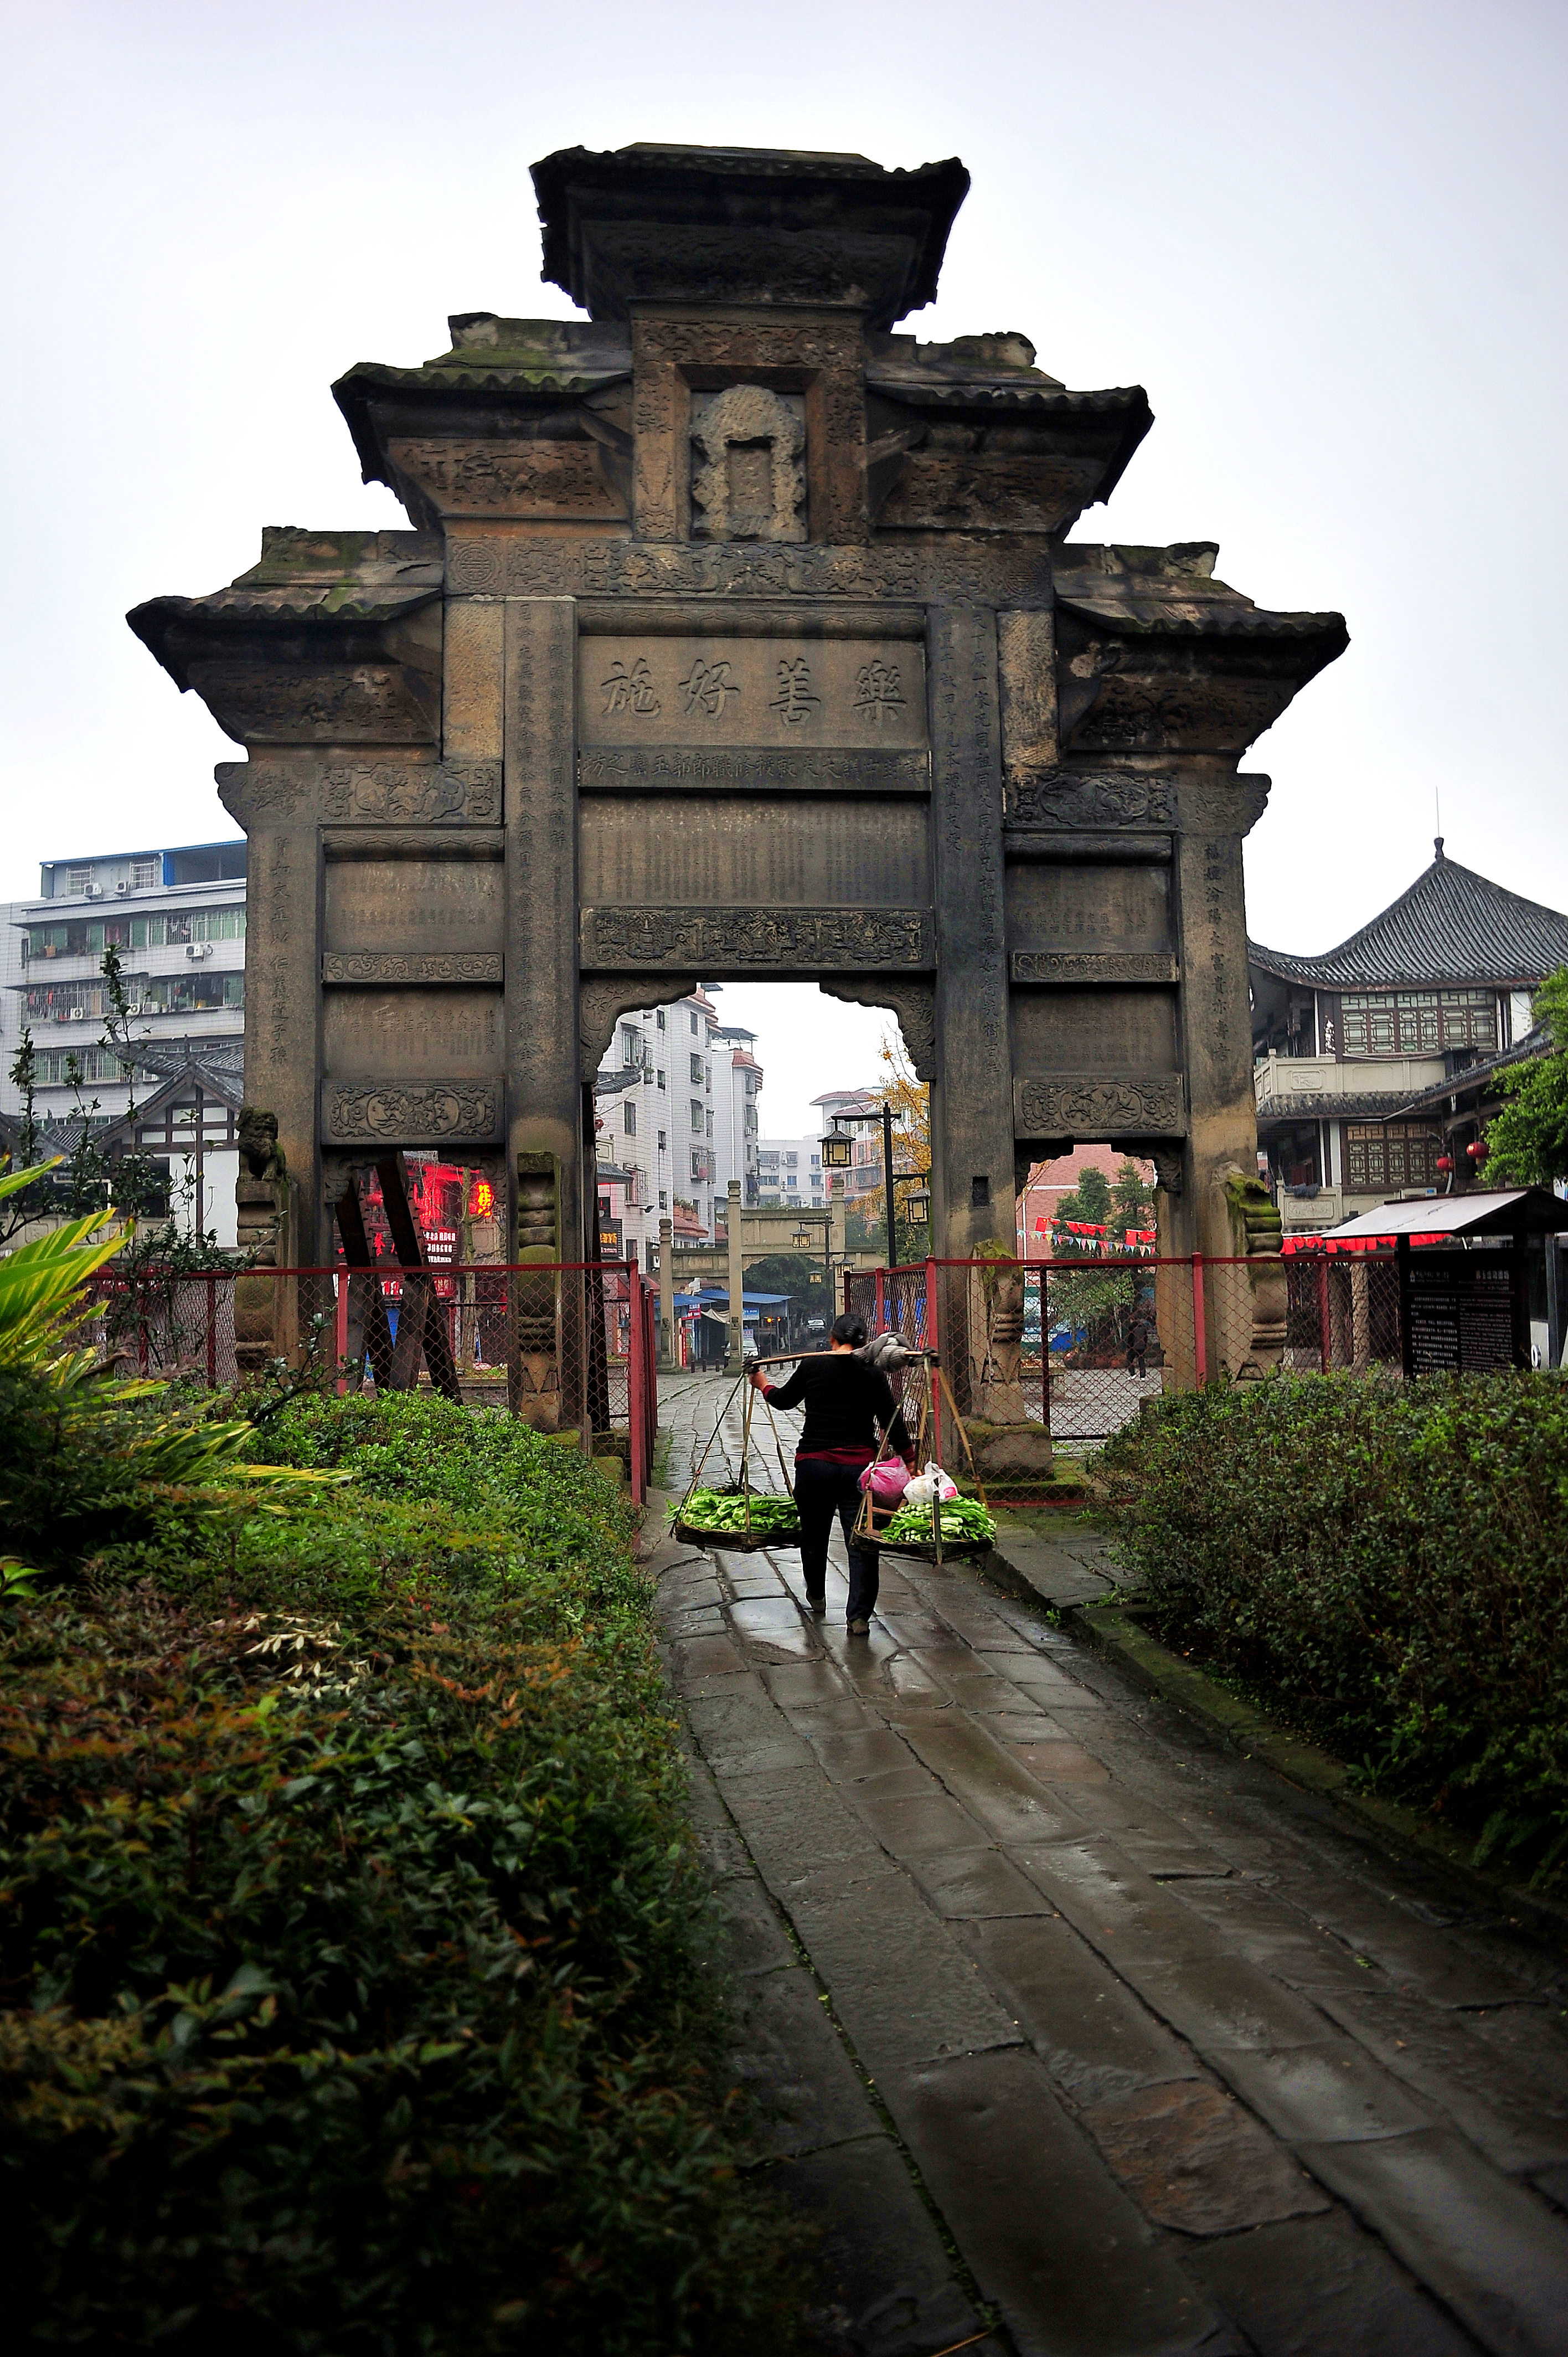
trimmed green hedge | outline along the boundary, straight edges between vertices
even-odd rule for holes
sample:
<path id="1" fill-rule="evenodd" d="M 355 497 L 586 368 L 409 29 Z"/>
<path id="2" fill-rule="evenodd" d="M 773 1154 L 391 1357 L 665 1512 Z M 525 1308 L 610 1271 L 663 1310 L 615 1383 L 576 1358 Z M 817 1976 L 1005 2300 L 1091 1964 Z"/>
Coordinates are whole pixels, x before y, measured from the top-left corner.
<path id="1" fill-rule="evenodd" d="M 1147 1601 L 1161 1633 L 1223 1674 L 1282 1706 L 1372 1781 L 1476 1831 L 1482 1857 L 1497 1851 L 1544 1881 L 1560 1881 L 1568 1864 L 1568 1380 L 1548 1373 L 1395 1382 L 1344 1376 L 1285 1378 L 1166 1398 L 1104 1448 L 1098 1462 L 1122 1547 L 1147 1581 Z"/>
<path id="2" fill-rule="evenodd" d="M 0 2133 L 10 2329 L 29 2346 L 278 2352 L 712 2352 L 785 2346 L 774 2232 L 753 2207 L 726 2146 L 715 2010 L 695 1945 L 704 1898 L 683 1813 L 683 1778 L 649 1632 L 649 1584 L 629 1558 L 629 1512 L 582 1458 L 510 1422 L 408 1396 L 295 1403 L 267 1426 L 265 1454 L 355 1476 L 312 1505 L 104 1552 L 67 1591 L 12 1608 L 0 1641 Z"/>

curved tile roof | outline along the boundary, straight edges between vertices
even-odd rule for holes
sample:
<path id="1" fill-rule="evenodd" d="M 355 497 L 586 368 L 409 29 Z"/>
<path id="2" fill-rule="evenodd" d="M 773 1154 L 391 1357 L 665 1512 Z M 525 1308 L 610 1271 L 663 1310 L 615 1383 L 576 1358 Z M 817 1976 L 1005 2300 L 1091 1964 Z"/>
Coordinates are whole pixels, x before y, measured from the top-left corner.
<path id="1" fill-rule="evenodd" d="M 1284 979 L 1327 989 L 1444 984 L 1530 985 L 1568 963 L 1568 915 L 1515 895 L 1444 855 L 1442 837 L 1437 837 L 1434 860 L 1402 895 L 1347 941 L 1316 957 L 1297 956 L 1249 943 L 1250 961 L 1264 972 Z"/>

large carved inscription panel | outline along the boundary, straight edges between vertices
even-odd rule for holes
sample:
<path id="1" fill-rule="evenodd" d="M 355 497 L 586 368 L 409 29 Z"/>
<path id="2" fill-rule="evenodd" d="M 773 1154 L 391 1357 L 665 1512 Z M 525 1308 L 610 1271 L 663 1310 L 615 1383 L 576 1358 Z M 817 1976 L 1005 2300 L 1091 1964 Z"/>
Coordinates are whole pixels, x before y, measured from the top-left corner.
<path id="1" fill-rule="evenodd" d="M 332 952 L 499 952 L 503 938 L 504 870 L 499 860 L 409 858 L 329 860 L 326 870 L 326 943 Z"/>
<path id="2" fill-rule="evenodd" d="M 648 794 L 632 802 L 599 796 L 584 798 L 578 811 L 579 891 L 585 905 L 751 905 L 762 910 L 844 905 L 925 905 L 930 899 L 929 839 L 924 802 L 843 800 L 770 802 L 748 795 L 688 796 Z"/>
<path id="3" fill-rule="evenodd" d="M 378 1081 L 409 1079 L 437 1072 L 456 1078 L 489 1078 L 502 1068 L 502 999 L 499 991 L 416 986 L 382 991 L 368 988 L 332 990 L 325 997 L 323 1024 L 326 1067 L 334 1077 L 361 1076 Z"/>
<path id="4" fill-rule="evenodd" d="M 1015 1068 L 1025 1073 L 1091 1071 L 1129 1071 L 1169 1070 L 1176 1067 L 1176 1000 L 1172 991 L 1103 984 L 1097 986 L 1066 984 L 1036 988 L 1015 984 L 1012 993 L 1012 1022 Z"/>
<path id="5" fill-rule="evenodd" d="M 1015 950 L 1162 951 L 1170 949 L 1170 871 L 1167 866 L 1066 864 L 1031 861 L 1010 864 L 1006 877 L 1008 940 Z"/>
<path id="6" fill-rule="evenodd" d="M 857 748 L 876 755 L 923 748 L 927 742 L 924 651 L 908 638 L 889 640 L 724 636 L 666 636 L 584 637 L 578 657 L 580 733 L 584 747 L 628 748 L 679 746 L 703 752 L 742 747 L 774 748 L 795 754 L 823 748 Z"/>

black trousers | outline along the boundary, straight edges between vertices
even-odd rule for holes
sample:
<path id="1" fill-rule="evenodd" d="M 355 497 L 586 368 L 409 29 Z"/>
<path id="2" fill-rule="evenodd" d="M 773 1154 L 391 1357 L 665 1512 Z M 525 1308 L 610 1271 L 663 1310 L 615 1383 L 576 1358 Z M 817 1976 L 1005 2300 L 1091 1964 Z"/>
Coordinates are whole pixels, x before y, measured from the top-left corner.
<path id="1" fill-rule="evenodd" d="M 796 1458 L 794 1494 L 800 1520 L 802 1568 L 808 1598 L 817 1601 L 824 1596 L 829 1543 L 835 1512 L 840 1520 L 849 1552 L 849 1589 L 846 1620 L 869 1619 L 876 1602 L 879 1586 L 879 1549 L 857 1542 L 851 1536 L 860 1508 L 859 1469 L 808 1458 Z"/>

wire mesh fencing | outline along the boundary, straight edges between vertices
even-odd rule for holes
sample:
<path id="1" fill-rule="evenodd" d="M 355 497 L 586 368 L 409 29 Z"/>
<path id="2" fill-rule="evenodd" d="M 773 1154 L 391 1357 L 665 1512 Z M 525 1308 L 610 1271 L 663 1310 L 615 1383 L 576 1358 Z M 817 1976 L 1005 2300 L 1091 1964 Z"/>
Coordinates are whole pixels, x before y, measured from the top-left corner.
<path id="1" fill-rule="evenodd" d="M 575 1432 L 598 1454 L 619 1457 L 639 1496 L 644 1495 L 656 1442 L 656 1294 L 649 1280 L 627 1264 L 553 1264 L 230 1269 L 189 1273 L 151 1265 L 124 1275 L 111 1265 L 92 1279 L 83 1340 L 123 1372 L 221 1389 L 282 1366 L 294 1381 L 337 1392 L 432 1389 L 469 1405 L 505 1408 L 542 1432 Z"/>
<path id="2" fill-rule="evenodd" d="M 918 1347 L 938 1351 L 966 1419 L 1042 1426 L 1069 1454 L 1098 1447 L 1136 1417 L 1146 1402 L 1216 1381 L 1245 1380 L 1280 1365 L 1290 1370 L 1400 1363 L 1398 1293 L 1391 1261 L 1337 1267 L 1326 1289 L 1321 1275 L 1271 1256 L 1223 1257 L 1109 1254 L 1071 1259 L 933 1261 L 905 1268 L 854 1272 L 845 1277 L 845 1306 L 864 1316 L 871 1331 L 895 1330 Z"/>
<path id="3" fill-rule="evenodd" d="M 1293 1255 L 1286 1261 L 1287 1323 L 1283 1365 L 1293 1372 L 1402 1372 L 1404 1354 L 1400 1270 L 1393 1252 L 1378 1254 Z"/>

